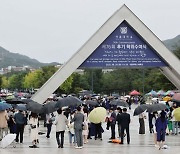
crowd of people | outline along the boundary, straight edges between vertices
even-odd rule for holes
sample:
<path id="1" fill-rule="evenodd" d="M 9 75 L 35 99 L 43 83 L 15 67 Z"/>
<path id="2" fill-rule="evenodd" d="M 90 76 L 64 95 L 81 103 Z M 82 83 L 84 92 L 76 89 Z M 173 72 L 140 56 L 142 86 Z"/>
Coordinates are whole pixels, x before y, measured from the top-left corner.
<path id="1" fill-rule="evenodd" d="M 106 101 L 101 103 L 97 106 L 92 106 L 86 105 L 70 108 L 63 109 L 58 109 L 57 113 L 52 113 L 46 114 L 45 119 L 45 126 L 47 127 L 46 138 L 50 139 L 52 125 L 56 125 L 56 139 L 58 148 L 64 148 L 64 141 L 65 131 L 68 130 L 69 142 L 70 144 L 74 144 L 75 148 L 79 149 L 83 149 L 83 144 L 87 144 L 89 139 L 99 140 L 103 140 L 103 135 L 104 129 L 110 130 L 111 134 L 109 140 L 114 140 L 118 138 L 119 144 L 124 144 L 124 138 L 127 137 L 127 144 L 130 144 L 130 128 L 131 118 L 127 108 L 123 108 L 111 105 Z M 39 140 L 38 133 L 39 135 L 39 127 L 38 114 L 34 113 L 29 113 L 25 111 L 19 110 L 5 110 L 0 112 L 0 140 L 9 133 L 15 133 L 16 137 L 15 141 L 18 143 L 23 144 L 23 137 L 24 129 L 27 124 L 29 125 L 31 130 L 30 134 L 32 145 L 28 146 L 31 148 L 38 148 Z M 148 119 L 147 117 L 146 113 L 139 114 L 139 123 L 140 125 L 139 130 L 139 134 L 145 134 L 145 119 L 149 120 L 149 132 L 154 134 L 154 143 L 156 147 L 160 148 L 165 148 L 164 144 L 165 136 L 170 134 L 174 135 L 178 135 L 178 124 L 179 122 L 175 120 L 173 112 L 177 107 L 176 102 L 171 106 L 167 103 L 167 109 L 159 112 L 148 113 Z M 93 123 L 89 121 L 88 116 L 91 111 L 95 108 L 100 106 L 104 106 L 107 110 L 107 115 L 105 119 L 106 124 L 106 128 L 102 128 L 102 122 L 98 123 Z M 128 102 L 129 106 L 129 110 L 131 110 L 131 103 Z M 116 129 L 118 131 L 116 134 Z"/>

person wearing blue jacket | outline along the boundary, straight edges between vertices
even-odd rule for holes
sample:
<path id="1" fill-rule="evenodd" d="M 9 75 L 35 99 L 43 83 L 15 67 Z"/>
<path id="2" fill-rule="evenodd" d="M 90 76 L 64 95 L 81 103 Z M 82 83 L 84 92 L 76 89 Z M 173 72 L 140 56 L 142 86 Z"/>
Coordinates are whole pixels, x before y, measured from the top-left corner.
<path id="1" fill-rule="evenodd" d="M 166 118 L 166 114 L 163 110 L 160 114 L 160 116 L 161 117 L 157 118 L 155 126 L 156 126 L 157 138 L 157 143 L 159 147 L 159 151 L 162 147 L 163 148 L 165 140 L 166 129 L 167 127 L 168 122 Z"/>

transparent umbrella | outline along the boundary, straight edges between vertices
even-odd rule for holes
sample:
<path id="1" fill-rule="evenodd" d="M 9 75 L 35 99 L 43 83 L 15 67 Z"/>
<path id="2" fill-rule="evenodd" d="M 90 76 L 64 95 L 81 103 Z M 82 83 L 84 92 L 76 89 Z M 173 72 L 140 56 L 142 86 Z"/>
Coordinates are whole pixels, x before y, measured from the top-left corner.
<path id="1" fill-rule="evenodd" d="M 1 143 L 1 147 L 4 148 L 6 148 L 8 146 L 15 140 L 16 136 L 16 134 L 8 134 L 2 139 Z"/>

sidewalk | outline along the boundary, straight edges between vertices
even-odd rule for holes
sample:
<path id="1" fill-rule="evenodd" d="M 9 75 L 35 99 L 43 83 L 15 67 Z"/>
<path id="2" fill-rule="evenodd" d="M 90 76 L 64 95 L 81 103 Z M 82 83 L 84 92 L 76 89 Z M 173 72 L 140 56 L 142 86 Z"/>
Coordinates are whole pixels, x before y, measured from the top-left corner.
<path id="1" fill-rule="evenodd" d="M 158 149 L 154 147 L 153 140 L 153 134 L 150 134 L 148 130 L 148 123 L 146 118 L 146 135 L 139 135 L 138 132 L 139 125 L 138 120 L 138 116 L 133 117 L 132 114 L 133 114 L 133 110 L 127 112 L 131 114 L 131 119 L 130 132 L 131 140 L 130 145 L 127 145 L 125 136 L 124 144 L 123 145 L 112 143 L 108 143 L 108 140 L 110 136 L 110 129 L 109 131 L 105 130 L 105 124 L 103 124 L 104 129 L 105 131 L 103 134 L 103 139 L 102 141 L 93 139 L 89 140 L 88 144 L 84 145 L 83 149 L 75 149 L 74 146 L 69 144 L 68 138 L 68 134 L 66 132 L 65 135 L 65 140 L 64 147 L 63 149 L 59 148 L 57 148 L 57 145 L 55 137 L 55 126 L 53 126 L 50 139 L 47 139 L 45 134 L 39 136 L 40 143 L 38 148 L 33 149 L 28 147 L 31 145 L 31 144 L 28 127 L 27 125 L 25 131 L 24 136 L 24 142 L 21 146 L 21 144 L 16 144 L 16 148 L 14 148 L 10 145 L 8 148 L 4 149 L 0 149 L 0 154 L 36 154 L 40 153 L 45 154 L 54 154 L 58 153 L 69 154 L 98 154 L 102 153 L 104 154 L 108 153 L 113 154 L 117 153 L 122 154 L 124 153 L 129 154 L 129 153 L 136 154 L 155 154 L 166 153 L 170 154 L 179 153 L 180 149 L 180 134 L 177 136 L 166 136 L 166 143 L 165 143 L 168 147 L 168 149 L 164 149 L 158 150 Z M 46 128 L 43 127 L 43 125 L 40 125 L 40 131 L 45 132 L 46 132 Z M 132 107 L 135 108 L 135 106 Z M 117 135 L 117 130 L 116 133 Z"/>

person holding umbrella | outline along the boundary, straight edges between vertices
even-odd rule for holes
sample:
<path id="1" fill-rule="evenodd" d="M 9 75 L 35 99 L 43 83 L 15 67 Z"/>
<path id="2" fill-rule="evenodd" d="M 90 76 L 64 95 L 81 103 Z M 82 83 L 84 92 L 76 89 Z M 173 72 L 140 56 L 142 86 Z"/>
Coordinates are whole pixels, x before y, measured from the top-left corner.
<path id="1" fill-rule="evenodd" d="M 109 139 L 115 139 L 115 131 L 116 117 L 116 113 L 114 112 L 114 108 L 112 108 L 114 107 L 110 108 L 110 114 L 111 114 L 109 119 L 111 128 L 111 138 Z"/>
<path id="2" fill-rule="evenodd" d="M 119 137 L 120 139 L 121 133 L 121 128 L 120 119 L 119 121 L 120 117 L 121 113 L 122 115 L 122 110 L 119 106 L 117 109 L 118 112 L 116 118 L 117 123 L 118 127 L 118 131 Z"/>
<path id="3" fill-rule="evenodd" d="M 157 138 L 157 143 L 159 147 L 159 151 L 162 147 L 163 149 L 164 144 L 166 131 L 167 125 L 166 113 L 163 111 L 160 113 L 160 117 L 158 118 L 157 118 L 155 126 L 156 126 Z"/>
<path id="4" fill-rule="evenodd" d="M 81 107 L 79 107 L 81 106 L 77 107 L 77 112 L 74 116 L 74 117 L 71 121 L 71 123 L 74 122 L 74 126 L 76 139 L 77 143 L 77 147 L 74 148 L 78 149 L 82 149 L 83 143 L 83 139 L 82 132 L 83 128 L 84 116 L 81 112 Z"/>
<path id="5" fill-rule="evenodd" d="M 139 115 L 139 123 L 140 125 L 139 130 L 139 134 L 145 134 L 145 124 L 144 119 L 146 119 L 145 113 L 144 112 L 140 114 Z"/>
<path id="6" fill-rule="evenodd" d="M 26 116 L 23 112 L 22 110 L 18 110 L 20 111 L 14 115 L 14 119 L 16 124 L 16 141 L 18 144 L 19 140 L 19 133 L 20 135 L 20 141 L 21 145 L 23 142 L 23 138 L 24 128 L 27 121 Z"/>

